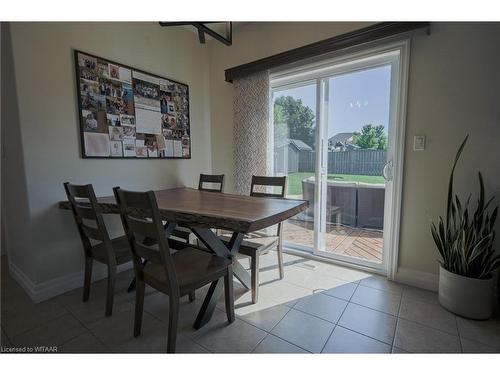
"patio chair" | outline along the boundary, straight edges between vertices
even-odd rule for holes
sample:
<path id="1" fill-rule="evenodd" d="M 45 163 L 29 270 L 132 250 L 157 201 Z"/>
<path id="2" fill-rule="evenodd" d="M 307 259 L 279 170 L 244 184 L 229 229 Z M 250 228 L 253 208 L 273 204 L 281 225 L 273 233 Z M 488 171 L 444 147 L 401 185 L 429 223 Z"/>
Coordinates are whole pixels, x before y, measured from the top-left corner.
<path id="1" fill-rule="evenodd" d="M 385 184 L 377 184 L 359 183 L 358 186 L 357 226 L 361 228 L 365 228 L 381 230 L 383 229 L 385 194 Z"/>
<path id="2" fill-rule="evenodd" d="M 93 260 L 106 265 L 108 270 L 106 300 L 105 305 L 105 316 L 112 315 L 114 295 L 114 290 L 117 266 L 131 261 L 132 256 L 126 236 L 121 236 L 110 240 L 92 185 L 75 185 L 65 182 L 64 186 L 68 200 L 70 204 L 83 247 L 85 258 L 84 286 L 83 291 L 83 300 L 85 303 L 89 299 L 93 264 Z"/>
<path id="3" fill-rule="evenodd" d="M 328 189 L 327 194 L 332 205 L 338 208 L 341 214 L 341 224 L 356 227 L 356 218 L 357 214 L 356 210 L 357 206 L 357 188 L 358 184 L 357 182 L 339 181 L 327 181 Z"/>
<path id="4" fill-rule="evenodd" d="M 298 218 L 307 221 L 314 221 L 315 188 L 315 181 L 314 177 L 312 177 L 303 180 L 302 183 L 303 199 L 308 201 L 309 205 L 307 209 L 303 214 L 298 216 Z M 326 215 L 326 219 L 327 223 L 336 223 L 338 231 L 340 229 L 342 213 L 339 207 L 332 204 L 332 197 L 330 185 L 330 181 L 327 181 L 327 190 Z"/>
<path id="5" fill-rule="evenodd" d="M 217 256 L 197 248 L 187 246 L 181 250 L 172 252 L 165 237 L 163 224 L 159 212 L 154 191 L 142 192 L 127 191 L 115 186 L 114 192 L 127 238 L 132 251 L 136 281 L 136 295 L 134 325 L 134 337 L 140 336 L 141 331 L 145 288 L 146 284 L 169 296 L 169 321 L 167 345 L 167 353 L 174 353 L 175 349 L 179 314 L 180 298 L 191 293 L 195 290 L 224 277 L 226 314 L 229 324 L 235 320 L 234 312 L 232 260 Z M 154 245 L 148 246 L 140 241 L 145 237 L 154 239 Z M 144 265 L 142 259 L 149 261 Z"/>

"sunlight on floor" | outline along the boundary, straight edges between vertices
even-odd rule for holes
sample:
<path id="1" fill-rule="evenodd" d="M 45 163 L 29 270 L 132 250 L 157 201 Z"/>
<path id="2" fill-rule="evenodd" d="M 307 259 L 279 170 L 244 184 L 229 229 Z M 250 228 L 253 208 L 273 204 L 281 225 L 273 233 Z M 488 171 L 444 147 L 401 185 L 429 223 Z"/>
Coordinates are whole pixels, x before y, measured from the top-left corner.
<path id="1" fill-rule="evenodd" d="M 280 281 L 277 263 L 277 255 L 274 250 L 265 255 L 261 256 L 260 265 L 260 276 L 259 299 L 256 304 L 251 304 L 251 293 L 235 280 L 235 312 L 243 320 L 245 315 L 281 306 L 292 307 L 300 299 L 308 295 L 315 293 L 332 291 L 345 285 L 359 281 L 372 275 L 362 271 L 355 270 L 311 260 L 284 253 L 285 278 Z M 248 259 L 242 258 L 241 262 L 244 267 L 249 268 Z"/>

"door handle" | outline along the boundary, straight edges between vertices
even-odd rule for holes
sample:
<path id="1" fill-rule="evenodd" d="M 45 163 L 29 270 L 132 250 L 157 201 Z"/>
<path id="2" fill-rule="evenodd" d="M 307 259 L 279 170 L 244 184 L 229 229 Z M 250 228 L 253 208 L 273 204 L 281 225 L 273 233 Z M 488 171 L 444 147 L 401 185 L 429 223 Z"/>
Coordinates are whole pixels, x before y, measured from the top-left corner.
<path id="1" fill-rule="evenodd" d="M 386 182 L 392 181 L 393 177 L 393 161 L 391 160 L 384 165 L 382 173 L 383 177 L 384 178 Z"/>

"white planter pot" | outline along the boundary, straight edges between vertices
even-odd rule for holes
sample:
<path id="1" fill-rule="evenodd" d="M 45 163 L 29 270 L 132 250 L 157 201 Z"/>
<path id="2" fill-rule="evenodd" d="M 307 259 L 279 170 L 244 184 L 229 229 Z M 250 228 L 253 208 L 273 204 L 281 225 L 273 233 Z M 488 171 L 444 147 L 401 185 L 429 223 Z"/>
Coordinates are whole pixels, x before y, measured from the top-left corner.
<path id="1" fill-rule="evenodd" d="M 475 279 L 462 276 L 449 272 L 440 266 L 439 281 L 439 301 L 442 306 L 448 310 L 456 314 L 467 318 L 476 319 L 487 319 L 493 314 L 493 302 L 494 280 L 491 276 L 489 279 Z"/>

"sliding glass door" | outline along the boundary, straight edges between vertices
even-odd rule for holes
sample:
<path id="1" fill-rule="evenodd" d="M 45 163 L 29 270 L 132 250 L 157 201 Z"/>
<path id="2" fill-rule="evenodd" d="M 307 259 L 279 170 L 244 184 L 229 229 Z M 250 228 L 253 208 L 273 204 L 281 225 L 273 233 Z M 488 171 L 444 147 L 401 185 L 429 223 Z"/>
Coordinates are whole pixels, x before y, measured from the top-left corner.
<path id="1" fill-rule="evenodd" d="M 271 132 L 273 155 L 272 159 L 274 175 L 287 176 L 287 185 L 286 198 L 309 199 L 310 205 L 307 211 L 300 214 L 284 223 L 284 241 L 295 247 L 309 250 L 314 247 L 314 222 L 315 218 L 314 191 L 307 182 L 315 178 L 316 170 L 316 109 L 317 105 L 316 92 L 316 80 L 303 82 L 286 86 L 273 90 L 272 101 L 273 127 Z"/>
<path id="2" fill-rule="evenodd" d="M 397 139 L 401 137 L 400 120 L 401 73 L 400 69 L 401 49 L 396 48 L 346 57 L 276 75 L 271 80 L 274 115 L 272 125 L 273 170 L 275 175 L 288 175 L 288 187 L 287 196 L 309 200 L 309 210 L 297 216 L 287 222 L 284 227 L 284 245 L 297 249 L 308 250 L 319 255 L 387 272 L 389 258 L 388 247 L 393 238 L 395 224 L 393 165 L 401 162 L 395 158 L 401 153 Z"/>

